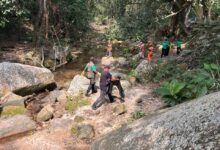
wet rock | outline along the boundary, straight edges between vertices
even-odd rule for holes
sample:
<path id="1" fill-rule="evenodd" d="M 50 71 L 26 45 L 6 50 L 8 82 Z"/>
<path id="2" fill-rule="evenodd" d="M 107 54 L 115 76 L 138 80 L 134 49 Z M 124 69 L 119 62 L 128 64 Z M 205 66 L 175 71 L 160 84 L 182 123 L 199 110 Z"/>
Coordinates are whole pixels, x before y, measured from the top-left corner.
<path id="1" fill-rule="evenodd" d="M 143 150 L 147 149 L 151 150 L 168 149 L 215 149 L 219 147 L 220 134 L 219 130 L 220 124 L 220 91 L 197 99 L 189 102 L 184 103 L 175 107 L 163 110 L 147 116 L 117 130 L 101 138 L 94 142 L 91 149 L 94 150 Z"/>
<path id="2" fill-rule="evenodd" d="M 113 113 L 117 115 L 121 115 L 127 112 L 126 106 L 123 104 L 119 104 L 119 105 L 113 108 Z"/>
<path id="3" fill-rule="evenodd" d="M 137 67 L 135 70 L 135 77 L 141 82 L 147 82 L 153 79 L 151 78 L 154 76 L 156 69 L 156 65 L 152 63 L 148 63 L 148 61 L 147 60 L 143 60 Z"/>
<path id="4" fill-rule="evenodd" d="M 51 105 L 48 105 L 43 108 L 41 110 L 37 115 L 37 120 L 38 122 L 47 121 L 53 117 L 54 109 Z"/>
<path id="5" fill-rule="evenodd" d="M 2 62 L 4 63 L 0 63 L 0 95 L 4 95 L 6 90 L 7 91 L 11 91 L 19 95 L 23 96 L 34 93 L 47 88 L 50 89 L 54 89 L 56 86 L 52 72 L 50 70 L 43 68 L 36 67 L 27 65 L 23 65 L 18 63 L 14 63 Z"/>
<path id="6" fill-rule="evenodd" d="M 29 118 L 29 117 L 22 115 L 19 115 L 5 119 L 0 119 L 0 139 L 12 136 L 19 134 L 25 133 L 32 130 L 36 129 L 36 123 Z"/>
<path id="7" fill-rule="evenodd" d="M 71 133 L 81 139 L 92 139 L 95 135 L 94 127 L 91 125 L 73 125 L 72 130 L 71 128 Z"/>

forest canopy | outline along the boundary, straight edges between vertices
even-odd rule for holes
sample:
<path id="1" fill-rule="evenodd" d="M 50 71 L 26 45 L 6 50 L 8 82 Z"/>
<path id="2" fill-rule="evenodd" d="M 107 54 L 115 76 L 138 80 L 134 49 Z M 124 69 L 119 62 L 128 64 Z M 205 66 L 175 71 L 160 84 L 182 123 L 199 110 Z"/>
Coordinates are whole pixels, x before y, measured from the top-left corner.
<path id="1" fill-rule="evenodd" d="M 156 1 L 148 0 L 73 0 L 6 0 L 0 0 L 0 29 L 1 33 L 7 32 L 8 33 L 19 32 L 18 37 L 25 36 L 30 40 L 37 43 L 41 43 L 40 41 L 48 40 L 52 36 L 55 34 L 62 38 L 70 38 L 77 39 L 85 33 L 89 28 L 89 21 L 95 21 L 102 24 L 106 24 L 110 25 L 107 36 L 108 37 L 120 39 L 132 38 L 139 39 L 144 37 L 149 32 L 159 29 L 164 30 L 164 27 L 168 27 L 170 31 L 178 34 L 182 33 L 187 35 L 191 24 L 194 22 L 210 22 L 219 19 L 220 13 L 220 4 L 219 0 L 154 0 Z"/>

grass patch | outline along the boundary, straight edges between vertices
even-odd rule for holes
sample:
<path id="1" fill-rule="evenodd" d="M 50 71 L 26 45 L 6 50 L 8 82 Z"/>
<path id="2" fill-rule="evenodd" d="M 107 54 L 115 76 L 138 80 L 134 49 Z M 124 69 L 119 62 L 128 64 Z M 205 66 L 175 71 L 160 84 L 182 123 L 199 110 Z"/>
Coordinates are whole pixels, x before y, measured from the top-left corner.
<path id="1" fill-rule="evenodd" d="M 81 116 L 77 116 L 74 118 L 74 122 L 80 123 L 84 121 L 85 119 Z"/>
<path id="2" fill-rule="evenodd" d="M 3 109 L 3 110 L 1 114 L 1 116 L 13 116 L 21 114 L 25 114 L 26 110 L 24 107 L 20 106 L 8 106 L 4 108 Z"/>
<path id="3" fill-rule="evenodd" d="M 145 113 L 140 111 L 136 111 L 138 112 L 134 112 L 132 115 L 132 118 L 135 120 L 139 119 L 145 116 Z"/>
<path id="4" fill-rule="evenodd" d="M 74 96 L 74 97 L 71 96 L 67 96 L 67 100 L 65 105 L 65 109 L 70 112 L 74 112 L 77 108 L 84 106 L 90 105 L 90 103 L 89 99 L 84 97 L 83 94 L 84 93 L 80 93 L 78 96 Z"/>
<path id="5" fill-rule="evenodd" d="M 75 126 L 74 125 L 71 129 L 71 134 L 74 136 L 78 136 L 79 132 L 77 127 Z"/>

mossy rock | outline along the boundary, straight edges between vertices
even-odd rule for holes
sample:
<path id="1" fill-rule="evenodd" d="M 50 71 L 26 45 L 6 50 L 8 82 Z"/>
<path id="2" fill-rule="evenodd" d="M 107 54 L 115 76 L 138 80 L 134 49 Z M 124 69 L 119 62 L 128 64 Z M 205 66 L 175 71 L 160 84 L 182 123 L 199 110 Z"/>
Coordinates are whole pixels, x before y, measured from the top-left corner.
<path id="1" fill-rule="evenodd" d="M 46 68 L 50 68 L 54 67 L 55 63 L 55 61 L 50 59 L 48 59 L 44 61 L 44 65 Z"/>
<path id="2" fill-rule="evenodd" d="M 65 109 L 70 112 L 74 112 L 77 108 L 84 106 L 90 105 L 91 104 L 89 100 L 90 99 L 84 98 L 81 94 L 79 95 L 74 97 L 70 96 L 67 96 L 67 100 L 65 105 Z"/>
<path id="3" fill-rule="evenodd" d="M 117 115 L 121 115 L 127 112 L 126 106 L 123 104 L 121 104 L 113 108 L 113 113 Z"/>
<path id="4" fill-rule="evenodd" d="M 76 136 L 78 136 L 79 132 L 78 134 L 78 127 L 74 125 L 73 126 L 71 129 L 71 135 Z"/>
<path id="5" fill-rule="evenodd" d="M 81 139 L 92 139 L 95 135 L 95 131 L 93 126 L 91 125 L 78 125 L 74 124 L 71 129 L 71 133 L 72 135 L 77 137 Z"/>
<path id="6" fill-rule="evenodd" d="M 1 113 L 1 116 L 12 116 L 24 114 L 26 113 L 26 109 L 22 106 L 6 106 L 8 107 L 4 107 Z"/>
<path id="7" fill-rule="evenodd" d="M 77 116 L 74 118 L 74 122 L 79 123 L 83 122 L 85 119 L 81 116 Z"/>

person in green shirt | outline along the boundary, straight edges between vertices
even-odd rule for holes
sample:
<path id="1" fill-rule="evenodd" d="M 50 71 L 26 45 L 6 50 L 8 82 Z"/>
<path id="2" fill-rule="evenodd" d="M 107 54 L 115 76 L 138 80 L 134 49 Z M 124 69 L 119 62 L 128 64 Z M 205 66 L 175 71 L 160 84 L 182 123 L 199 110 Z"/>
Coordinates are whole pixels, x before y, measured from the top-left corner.
<path id="1" fill-rule="evenodd" d="M 177 43 L 177 55 L 179 55 L 182 50 L 181 47 L 182 42 L 181 42 L 180 38 L 178 38 Z"/>
<path id="2" fill-rule="evenodd" d="M 90 81 L 90 83 L 85 95 L 88 96 L 89 96 L 90 91 L 92 91 L 92 94 L 97 92 L 96 88 L 95 87 L 95 80 L 96 80 L 95 78 L 97 73 L 98 73 L 96 69 L 97 68 L 95 64 L 94 63 L 94 57 L 91 57 L 90 60 L 90 62 L 86 65 L 82 74 L 84 75 L 86 70 L 87 74 L 87 77 Z"/>
<path id="3" fill-rule="evenodd" d="M 169 42 L 167 37 L 166 37 L 163 42 L 162 45 L 162 49 L 161 58 L 165 56 L 168 56 L 169 54 Z"/>

